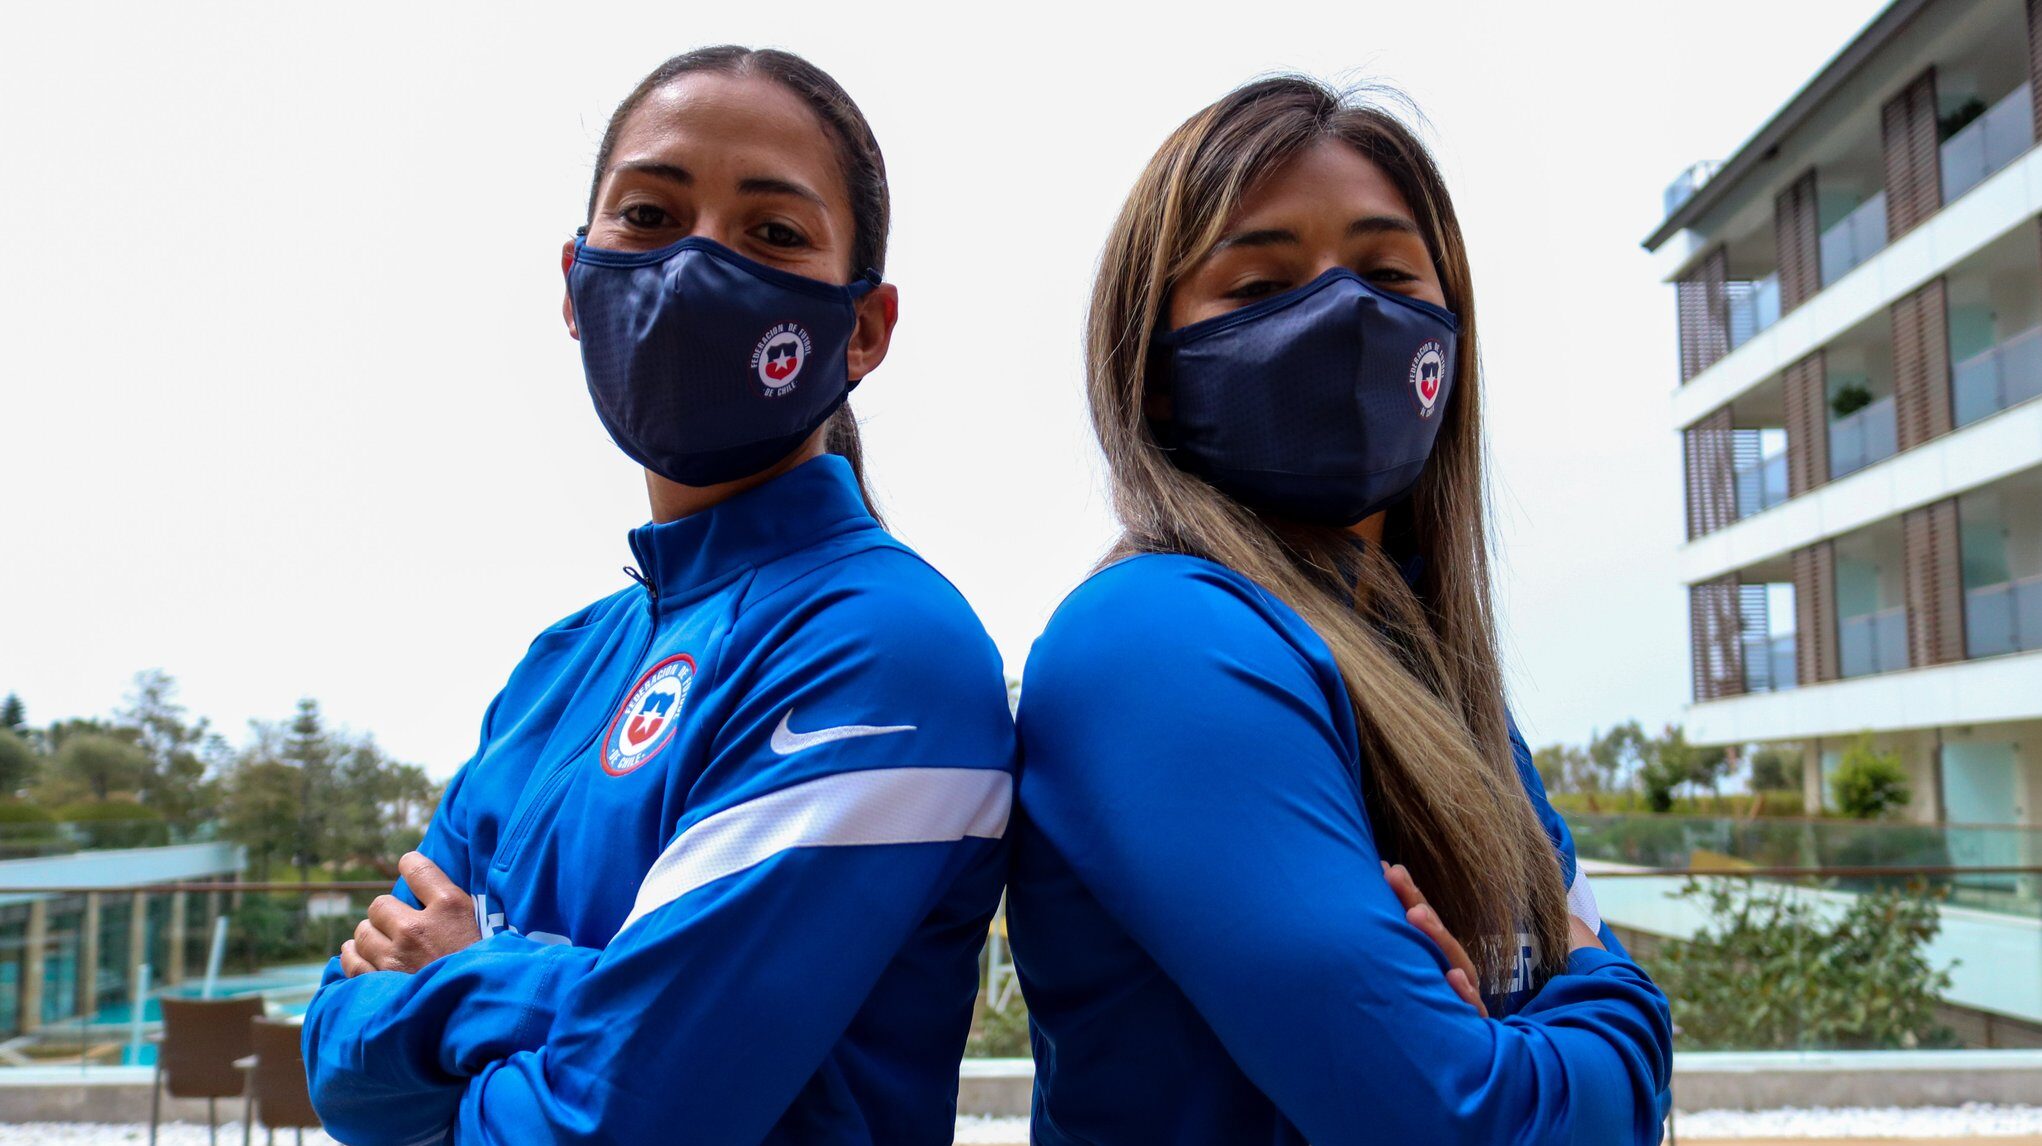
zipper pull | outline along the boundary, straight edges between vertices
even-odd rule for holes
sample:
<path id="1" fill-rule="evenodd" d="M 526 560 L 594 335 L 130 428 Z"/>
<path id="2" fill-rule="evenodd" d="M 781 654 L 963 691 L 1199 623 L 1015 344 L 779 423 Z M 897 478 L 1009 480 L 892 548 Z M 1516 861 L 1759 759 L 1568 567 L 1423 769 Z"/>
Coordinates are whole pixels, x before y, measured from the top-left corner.
<path id="1" fill-rule="evenodd" d="M 648 592 L 655 601 L 659 595 L 656 585 L 635 567 L 627 565 L 621 568 L 624 573 Z"/>

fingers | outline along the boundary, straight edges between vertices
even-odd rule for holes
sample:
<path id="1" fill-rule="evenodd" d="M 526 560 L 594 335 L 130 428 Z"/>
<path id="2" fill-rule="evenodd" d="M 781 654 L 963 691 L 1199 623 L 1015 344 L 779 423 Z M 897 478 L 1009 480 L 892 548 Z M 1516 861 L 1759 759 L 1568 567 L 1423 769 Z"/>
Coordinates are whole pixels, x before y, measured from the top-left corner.
<path id="1" fill-rule="evenodd" d="M 408 970 L 409 966 L 399 953 L 397 944 L 370 919 L 364 919 L 358 924 L 351 942 L 357 955 L 374 970 Z"/>
<path id="2" fill-rule="evenodd" d="M 1487 1011 L 1479 993 L 1466 971 L 1459 967 L 1454 967 L 1448 971 L 1446 978 L 1448 983 L 1464 1001 L 1474 1008 L 1481 1017 L 1488 1017 Z"/>
<path id="3" fill-rule="evenodd" d="M 350 939 L 343 944 L 340 953 L 340 959 L 344 973 L 349 979 L 376 969 L 358 954 L 354 940 Z"/>
<path id="4" fill-rule="evenodd" d="M 452 898 L 465 900 L 469 897 L 432 861 L 420 852 L 412 851 L 399 858 L 399 868 L 406 884 L 423 905 L 430 907 Z"/>
<path id="5" fill-rule="evenodd" d="M 1447 928 L 1417 886 L 1415 880 L 1403 865 L 1390 865 L 1384 861 L 1383 868 L 1386 879 L 1405 909 L 1407 921 L 1417 928 L 1438 947 L 1449 963 L 1448 980 L 1458 994 L 1486 1018 L 1487 1013 L 1476 988 L 1477 974 L 1471 958 L 1462 945 Z"/>

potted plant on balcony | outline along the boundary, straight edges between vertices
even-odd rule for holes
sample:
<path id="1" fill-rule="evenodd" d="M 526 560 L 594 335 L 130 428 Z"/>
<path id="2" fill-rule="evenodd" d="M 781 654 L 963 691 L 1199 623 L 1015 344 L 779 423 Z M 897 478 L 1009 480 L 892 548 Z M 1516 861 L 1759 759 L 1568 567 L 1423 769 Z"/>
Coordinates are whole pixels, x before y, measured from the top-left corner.
<path id="1" fill-rule="evenodd" d="M 1860 381 L 1849 381 L 1838 386 L 1831 395 L 1829 402 L 1833 417 L 1840 420 L 1872 404 L 1874 399 L 1868 387 Z"/>

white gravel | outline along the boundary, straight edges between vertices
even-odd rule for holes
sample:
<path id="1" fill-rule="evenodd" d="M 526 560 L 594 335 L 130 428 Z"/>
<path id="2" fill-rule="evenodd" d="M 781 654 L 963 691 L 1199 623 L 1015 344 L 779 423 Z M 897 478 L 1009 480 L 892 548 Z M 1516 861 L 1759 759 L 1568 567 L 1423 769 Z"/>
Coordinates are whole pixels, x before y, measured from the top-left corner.
<path id="1" fill-rule="evenodd" d="M 1968 1103 L 1962 1107 L 1876 1108 L 1786 1108 L 1763 1111 L 1716 1110 L 1678 1113 L 1675 1127 L 1681 1139 L 1784 1138 L 1788 1139 L 1863 1138 L 1982 1138 L 2042 1134 L 2042 1106 L 2002 1106 Z"/>

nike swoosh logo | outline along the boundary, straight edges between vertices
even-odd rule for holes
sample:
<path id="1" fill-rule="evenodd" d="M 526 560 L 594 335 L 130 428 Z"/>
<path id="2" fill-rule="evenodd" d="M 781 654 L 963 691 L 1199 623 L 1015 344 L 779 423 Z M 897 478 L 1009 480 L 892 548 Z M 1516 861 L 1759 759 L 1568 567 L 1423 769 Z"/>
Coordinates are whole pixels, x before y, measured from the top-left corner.
<path id="1" fill-rule="evenodd" d="M 854 738 L 915 731 L 917 726 L 909 725 L 884 726 L 862 725 L 844 725 L 797 733 L 790 729 L 792 713 L 791 707 L 783 716 L 770 738 L 769 746 L 774 753 L 784 756 L 829 743 Z"/>

